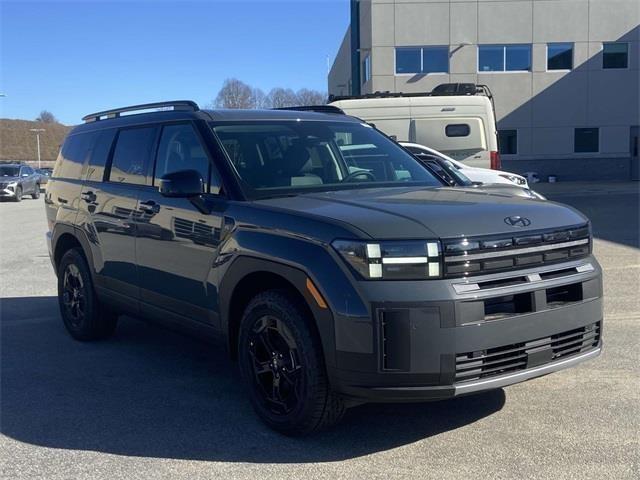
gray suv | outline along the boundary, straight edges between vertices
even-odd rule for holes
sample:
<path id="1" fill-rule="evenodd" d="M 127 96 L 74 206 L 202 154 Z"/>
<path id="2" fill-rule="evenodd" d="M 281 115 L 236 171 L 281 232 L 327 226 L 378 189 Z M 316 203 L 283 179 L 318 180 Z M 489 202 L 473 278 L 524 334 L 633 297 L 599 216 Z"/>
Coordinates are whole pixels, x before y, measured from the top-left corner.
<path id="1" fill-rule="evenodd" d="M 328 106 L 265 111 L 200 110 L 192 101 L 177 101 L 123 108 L 87 115 L 85 123 L 74 128 L 64 142 L 45 196 L 50 254 L 58 279 L 59 303 L 64 325 L 74 338 L 82 341 L 104 339 L 113 333 L 120 314 L 135 315 L 185 329 L 204 338 L 219 339 L 238 365 L 256 414 L 269 426 L 290 435 L 307 434 L 338 421 L 347 407 L 366 402 L 398 402 L 440 399 L 498 388 L 567 368 L 599 355 L 602 345 L 602 270 L 593 256 L 589 221 L 577 211 L 557 203 L 478 192 L 472 188 L 448 186 L 400 146 L 370 125 Z"/>
<path id="2" fill-rule="evenodd" d="M 40 198 L 41 180 L 40 176 L 31 166 L 16 163 L 12 164 L 6 163 L 0 165 L 0 198 L 5 198 L 20 202 L 25 195 L 29 195 L 34 199 Z"/>

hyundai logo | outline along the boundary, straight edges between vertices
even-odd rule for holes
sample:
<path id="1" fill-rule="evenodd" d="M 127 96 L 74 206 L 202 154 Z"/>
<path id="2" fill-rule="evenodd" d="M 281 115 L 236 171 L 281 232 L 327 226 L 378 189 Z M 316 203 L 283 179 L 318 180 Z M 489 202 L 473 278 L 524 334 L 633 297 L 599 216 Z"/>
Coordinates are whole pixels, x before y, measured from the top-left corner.
<path id="1" fill-rule="evenodd" d="M 531 221 L 527 218 L 519 216 L 511 216 L 505 218 L 504 221 L 507 224 L 514 227 L 526 227 L 530 225 Z"/>

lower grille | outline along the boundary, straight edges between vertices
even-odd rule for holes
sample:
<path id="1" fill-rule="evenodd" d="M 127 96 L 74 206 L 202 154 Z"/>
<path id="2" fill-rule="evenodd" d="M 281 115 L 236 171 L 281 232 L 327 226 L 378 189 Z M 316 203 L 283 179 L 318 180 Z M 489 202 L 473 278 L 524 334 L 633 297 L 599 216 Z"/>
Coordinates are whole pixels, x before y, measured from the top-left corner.
<path id="1" fill-rule="evenodd" d="M 599 322 L 593 324 L 547 337 L 520 343 L 474 352 L 469 352 L 456 355 L 456 369 L 455 382 L 462 382 L 481 379 L 505 374 L 538 366 L 570 356 L 594 349 L 599 344 L 601 326 Z"/>

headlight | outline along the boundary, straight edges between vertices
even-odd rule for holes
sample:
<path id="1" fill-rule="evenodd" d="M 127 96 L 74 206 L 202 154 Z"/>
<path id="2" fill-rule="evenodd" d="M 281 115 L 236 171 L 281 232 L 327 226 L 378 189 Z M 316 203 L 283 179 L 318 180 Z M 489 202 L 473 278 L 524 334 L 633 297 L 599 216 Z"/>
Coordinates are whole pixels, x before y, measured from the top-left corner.
<path id="1" fill-rule="evenodd" d="M 404 241 L 381 241 L 335 240 L 332 245 L 342 257 L 359 275 L 368 280 L 409 280 L 441 278 L 441 250 L 440 243 L 434 240 L 418 241 L 414 240 Z"/>
<path id="2" fill-rule="evenodd" d="M 511 182 L 517 185 L 524 185 L 526 182 L 523 178 L 515 175 L 501 173 L 499 176 L 506 179 Z"/>

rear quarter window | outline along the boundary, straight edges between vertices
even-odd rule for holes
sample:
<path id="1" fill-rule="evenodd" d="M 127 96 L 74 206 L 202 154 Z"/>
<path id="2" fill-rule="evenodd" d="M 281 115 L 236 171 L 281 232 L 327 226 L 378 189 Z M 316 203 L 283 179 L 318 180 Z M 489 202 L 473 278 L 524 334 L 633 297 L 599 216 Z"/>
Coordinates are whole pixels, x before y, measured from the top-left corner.
<path id="1" fill-rule="evenodd" d="M 86 179 L 89 181 L 102 181 L 104 176 L 104 172 L 115 135 L 116 131 L 115 129 L 111 129 L 107 130 L 103 130 L 96 135 L 95 143 L 91 151 L 87 167 Z"/>
<path id="2" fill-rule="evenodd" d="M 83 175 L 83 170 L 89 155 L 97 134 L 96 132 L 90 132 L 88 133 L 81 133 L 69 136 L 63 144 L 56 163 L 52 177 L 56 178 L 81 179 Z"/>

